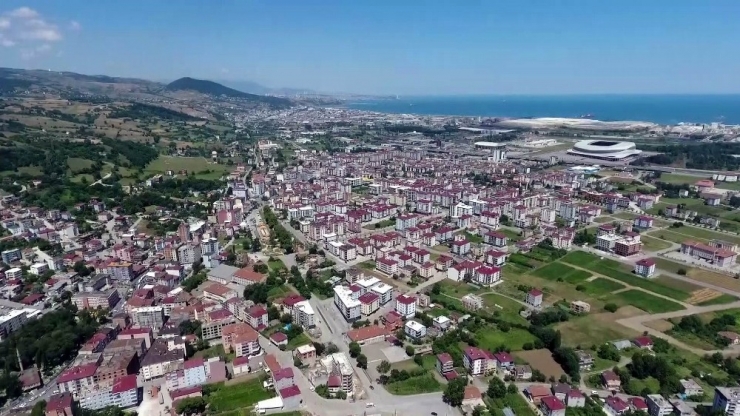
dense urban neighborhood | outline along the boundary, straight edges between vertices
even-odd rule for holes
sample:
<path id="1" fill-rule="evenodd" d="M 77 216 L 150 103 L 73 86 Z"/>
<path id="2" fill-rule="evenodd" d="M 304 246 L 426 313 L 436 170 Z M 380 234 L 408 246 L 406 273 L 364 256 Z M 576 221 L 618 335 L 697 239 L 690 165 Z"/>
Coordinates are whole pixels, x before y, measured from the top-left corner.
<path id="1" fill-rule="evenodd" d="M 429 415 L 454 414 L 507 416 L 740 415 L 740 233 L 738 173 L 699 171 L 643 162 L 661 152 L 641 145 L 648 136 L 686 142 L 703 130 L 661 126 L 637 126 L 638 147 L 614 125 L 586 131 L 567 126 L 498 125 L 494 119 L 393 115 L 273 101 L 242 107 L 239 100 L 204 99 L 188 113 L 172 109 L 176 98 L 130 104 L 91 94 L 50 100 L 30 93 L 3 99 L 0 124 L 0 355 L 3 414 L 60 416 L 147 415 Z M 733 127 L 706 125 L 712 136 L 738 134 Z"/>

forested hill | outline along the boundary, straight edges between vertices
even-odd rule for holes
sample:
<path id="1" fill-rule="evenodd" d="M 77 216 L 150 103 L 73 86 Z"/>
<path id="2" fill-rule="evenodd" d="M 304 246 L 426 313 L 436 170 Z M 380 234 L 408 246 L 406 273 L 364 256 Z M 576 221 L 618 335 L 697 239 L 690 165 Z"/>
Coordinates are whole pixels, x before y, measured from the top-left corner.
<path id="1" fill-rule="evenodd" d="M 239 98 L 267 105 L 274 108 L 287 108 L 293 104 L 288 100 L 283 98 L 266 96 L 245 93 L 225 86 L 221 84 L 212 81 L 195 79 L 188 77 L 184 77 L 172 82 L 166 86 L 166 90 L 173 91 L 192 91 L 215 96 L 224 96 L 232 98 Z"/>

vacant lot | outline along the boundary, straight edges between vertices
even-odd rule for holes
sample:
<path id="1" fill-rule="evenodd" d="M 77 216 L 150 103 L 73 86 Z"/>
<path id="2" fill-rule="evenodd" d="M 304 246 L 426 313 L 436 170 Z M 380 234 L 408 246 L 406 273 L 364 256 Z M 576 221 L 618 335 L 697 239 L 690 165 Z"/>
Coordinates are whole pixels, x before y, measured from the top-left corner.
<path id="1" fill-rule="evenodd" d="M 599 311 L 592 309 L 593 313 L 579 317 L 573 317 L 568 321 L 557 324 L 554 328 L 561 332 L 563 343 L 568 346 L 581 346 L 585 348 L 610 341 L 628 338 L 632 338 L 639 335 L 639 333 L 623 326 L 614 324 L 615 320 L 644 314 L 644 312 L 632 306 L 623 306 L 615 313 L 607 313 L 609 312 L 598 313 Z"/>
<path id="2" fill-rule="evenodd" d="M 208 397 L 208 402 L 210 406 L 210 410 L 215 413 L 219 413 L 239 409 L 246 408 L 252 406 L 262 400 L 266 400 L 274 395 L 263 388 L 260 379 L 254 379 L 247 382 L 228 386 L 222 386 Z"/>
<path id="3" fill-rule="evenodd" d="M 603 295 L 608 294 L 620 289 L 624 289 L 626 287 L 622 284 L 608 279 L 602 278 L 597 278 L 593 280 L 580 285 L 586 289 L 584 291 L 589 294 L 597 297 Z"/>
<path id="4" fill-rule="evenodd" d="M 650 237 L 646 235 L 645 236 L 641 236 L 641 240 L 643 244 L 643 249 L 646 251 L 651 251 L 651 252 L 663 250 L 671 248 L 672 245 L 668 242 L 657 238 Z"/>
<path id="5" fill-rule="evenodd" d="M 649 313 L 659 313 L 675 311 L 685 309 L 680 304 L 661 298 L 649 294 L 639 290 L 633 289 L 614 295 L 617 298 L 621 300 L 625 303 L 641 309 Z"/>
<path id="6" fill-rule="evenodd" d="M 550 280 L 556 280 L 561 278 L 568 283 L 575 284 L 579 283 L 587 279 L 591 276 L 589 272 L 574 268 L 559 262 L 553 262 L 534 271 L 533 274 L 540 277 Z"/>
<path id="7" fill-rule="evenodd" d="M 478 342 L 478 347 L 488 350 L 496 350 L 499 346 L 504 346 L 514 351 L 522 350 L 525 343 L 534 343 L 535 337 L 529 331 L 517 328 L 511 328 L 508 332 L 504 332 L 496 328 L 485 328 L 476 332 L 475 337 Z"/>
<path id="8" fill-rule="evenodd" d="M 693 267 L 659 257 L 653 258 L 656 263 L 657 268 L 677 273 L 682 269 L 686 271 L 689 278 L 721 287 L 727 289 L 735 291 L 740 291 L 740 280 L 732 278 L 732 277 L 711 271 Z"/>
<path id="9" fill-rule="evenodd" d="M 202 157 L 181 157 L 161 156 L 145 167 L 145 172 L 152 173 L 163 173 L 168 170 L 172 170 L 176 173 L 181 170 L 187 170 L 188 173 L 195 172 L 197 177 L 200 172 L 211 171 L 217 172 L 219 177 L 224 173 L 230 172 L 234 168 L 224 165 L 214 163 Z M 213 172 L 208 173 L 202 173 L 202 175 L 211 175 L 207 178 L 212 178 Z"/>
<path id="10" fill-rule="evenodd" d="M 442 390 L 442 384 L 430 373 L 425 374 L 424 376 L 412 377 L 406 380 L 391 383 L 385 386 L 388 392 L 395 395 L 411 395 L 436 392 Z"/>
<path id="11" fill-rule="evenodd" d="M 690 293 L 668 286 L 661 284 L 659 281 L 646 279 L 635 275 L 628 271 L 628 266 L 622 264 L 616 261 L 609 259 L 600 260 L 597 256 L 587 253 L 579 251 L 575 251 L 570 253 L 563 258 L 564 262 L 586 268 L 596 273 L 615 279 L 632 286 L 640 287 L 649 291 L 679 300 L 684 300 L 690 297 Z"/>
<path id="12" fill-rule="evenodd" d="M 662 238 L 661 234 L 665 234 L 663 239 L 680 243 L 687 240 L 693 240 L 708 241 L 713 239 L 717 239 L 740 244 L 740 236 L 717 232 L 707 229 L 690 226 L 682 226 L 684 227 L 672 228 L 670 230 L 661 230 L 652 232 L 648 234 Z"/>
<path id="13" fill-rule="evenodd" d="M 531 367 L 540 371 L 547 377 L 553 377 L 557 380 L 564 373 L 561 366 L 554 360 L 550 351 L 546 349 L 538 349 L 540 350 L 520 351 L 515 353 L 516 356 L 528 362 Z"/>

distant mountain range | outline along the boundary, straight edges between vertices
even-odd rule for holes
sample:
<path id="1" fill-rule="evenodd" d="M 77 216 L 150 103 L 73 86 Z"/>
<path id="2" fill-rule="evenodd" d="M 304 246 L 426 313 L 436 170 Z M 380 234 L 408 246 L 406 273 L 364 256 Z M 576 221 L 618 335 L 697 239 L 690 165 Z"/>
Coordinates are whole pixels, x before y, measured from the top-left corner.
<path id="1" fill-rule="evenodd" d="M 292 105 L 290 100 L 284 98 L 274 97 L 243 92 L 212 81 L 195 79 L 189 77 L 185 77 L 174 81 L 166 85 L 165 90 L 170 91 L 192 91 L 215 96 L 223 96 L 231 98 L 238 98 L 268 105 L 274 108 L 286 108 Z"/>
<path id="2" fill-rule="evenodd" d="M 301 95 L 309 95 L 318 94 L 314 91 L 309 89 L 289 88 L 272 88 L 264 86 L 255 82 L 249 81 L 217 80 L 221 84 L 237 90 L 253 94 L 268 95 L 282 95 L 286 96 Z"/>

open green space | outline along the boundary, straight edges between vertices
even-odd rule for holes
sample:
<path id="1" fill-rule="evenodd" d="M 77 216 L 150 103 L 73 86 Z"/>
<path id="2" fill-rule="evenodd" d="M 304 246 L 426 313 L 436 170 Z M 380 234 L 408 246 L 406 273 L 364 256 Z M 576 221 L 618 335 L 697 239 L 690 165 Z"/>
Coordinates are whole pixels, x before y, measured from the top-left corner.
<path id="1" fill-rule="evenodd" d="M 388 392 L 395 395 L 411 395 L 436 392 L 441 391 L 443 387 L 441 383 L 436 379 L 434 375 L 430 373 L 427 373 L 423 375 L 415 377 L 411 377 L 405 380 L 393 382 L 386 385 L 385 387 Z"/>
<path id="2" fill-rule="evenodd" d="M 723 304 L 734 302 L 738 300 L 736 297 L 726 294 L 721 295 L 712 299 L 698 303 L 699 306 L 707 306 Z"/>
<path id="3" fill-rule="evenodd" d="M 650 313 L 661 313 L 675 311 L 685 309 L 681 305 L 672 301 L 662 298 L 657 297 L 648 293 L 634 289 L 618 293 L 614 296 L 624 301 L 624 303 L 631 305 Z"/>
<path id="4" fill-rule="evenodd" d="M 579 283 L 591 277 L 591 274 L 583 270 L 574 268 L 559 262 L 553 262 L 542 267 L 534 271 L 533 274 L 540 277 L 550 280 L 555 280 L 562 279 L 567 282 L 573 284 Z"/>
<path id="5" fill-rule="evenodd" d="M 463 234 L 470 243 L 477 244 L 483 243 L 484 240 L 482 236 L 478 235 L 471 234 L 470 232 L 464 231 L 457 234 Z"/>
<path id="6" fill-rule="evenodd" d="M 692 185 L 696 183 L 697 181 L 711 178 L 704 176 L 700 176 L 686 175 L 671 173 L 662 173 L 658 181 L 673 184 L 687 184 Z"/>
<path id="7" fill-rule="evenodd" d="M 235 357 L 235 353 L 227 354 L 226 355 L 223 345 L 219 344 L 218 345 L 214 345 L 204 350 L 196 351 L 194 357 L 206 359 L 216 357 L 222 357 L 226 359 L 226 361 L 230 361 Z"/>
<path id="8" fill-rule="evenodd" d="M 671 248 L 672 245 L 668 242 L 652 237 L 645 235 L 640 237 L 643 244 L 643 250 L 653 252 L 667 249 Z"/>
<path id="9" fill-rule="evenodd" d="M 374 270 L 376 267 L 376 262 L 374 261 L 365 261 L 360 263 L 359 262 L 358 266 L 364 269 L 370 270 Z"/>
<path id="10" fill-rule="evenodd" d="M 508 407 L 513 411 L 516 416 L 536 416 L 537 413 L 532 409 L 524 397 L 517 393 L 515 394 L 508 394 L 504 397 L 499 399 L 493 399 L 487 398 L 486 403 L 491 416 L 504 416 L 503 409 Z"/>
<path id="11" fill-rule="evenodd" d="M 655 293 L 670 297 L 679 300 L 684 300 L 690 297 L 690 293 L 679 289 L 661 284 L 659 281 L 642 278 L 631 273 L 627 270 L 628 266 L 622 264 L 614 260 L 608 259 L 602 259 L 592 254 L 580 251 L 574 251 L 565 256 L 562 260 L 567 263 L 579 266 L 600 274 L 620 281 L 629 285 L 639 287 Z"/>
<path id="12" fill-rule="evenodd" d="M 513 323 L 520 323 L 525 324 L 527 320 L 518 313 L 524 306 L 518 302 L 505 296 L 495 293 L 489 293 L 482 296 L 483 302 L 488 311 L 492 313 L 496 313 L 506 320 Z"/>
<path id="13" fill-rule="evenodd" d="M 519 233 L 507 228 L 502 228 L 498 230 L 498 231 L 506 235 L 508 240 L 510 244 L 520 241 L 522 238 L 519 234 Z"/>
<path id="14" fill-rule="evenodd" d="M 306 333 L 301 333 L 301 334 L 288 341 L 288 342 L 285 348 L 287 350 L 293 350 L 302 345 L 305 345 L 311 343 L 310 339 Z"/>
<path id="15" fill-rule="evenodd" d="M 162 155 L 147 165 L 143 171 L 154 174 L 159 173 L 164 173 L 171 169 L 177 174 L 178 171 L 185 170 L 190 174 L 191 172 L 196 174 L 196 177 L 204 179 L 216 179 L 220 177 L 224 174 L 230 172 L 235 167 L 215 163 L 203 157 L 180 157 L 166 156 Z"/>
<path id="16" fill-rule="evenodd" d="M 639 215 L 630 212 L 622 211 L 624 212 L 620 212 L 610 215 L 615 218 L 628 220 L 632 220 L 638 216 Z"/>
<path id="17" fill-rule="evenodd" d="M 613 220 L 614 219 L 609 216 L 602 216 L 594 218 L 594 222 L 595 222 L 600 224 L 612 222 Z"/>
<path id="18" fill-rule="evenodd" d="M 607 279 L 603 278 L 596 278 L 596 279 L 580 284 L 584 287 L 584 291 L 589 294 L 597 297 L 603 295 L 611 293 L 617 290 L 625 288 L 623 284 Z"/>
<path id="19" fill-rule="evenodd" d="M 288 287 L 284 285 L 285 286 L 278 286 L 271 288 L 268 292 L 268 299 L 270 300 L 284 297 L 294 292 Z"/>
<path id="20" fill-rule="evenodd" d="M 674 232 L 683 236 L 684 240 L 695 239 L 709 240 L 716 239 L 722 240 L 738 244 L 740 244 L 740 236 L 717 232 L 708 229 L 690 226 L 685 226 L 673 229 Z M 656 232 L 660 234 L 660 231 Z"/>
<path id="21" fill-rule="evenodd" d="M 640 334 L 624 326 L 613 324 L 614 318 L 612 314 L 606 313 L 597 313 L 592 308 L 592 313 L 577 317 L 572 317 L 567 321 L 555 325 L 555 329 L 561 331 L 563 344 L 572 347 L 598 345 L 602 344 L 606 342 L 638 336 Z"/>
<path id="22" fill-rule="evenodd" d="M 273 270 L 281 270 L 286 269 L 287 271 L 287 268 L 284 263 L 281 259 L 271 258 L 267 263 L 269 268 Z"/>
<path id="23" fill-rule="evenodd" d="M 72 172 L 78 171 L 84 169 L 88 169 L 93 165 L 94 161 L 87 159 L 71 157 L 67 159 L 67 165 Z"/>
<path id="24" fill-rule="evenodd" d="M 377 229 L 379 229 L 392 226 L 396 223 L 395 219 L 387 219 L 376 223 L 364 225 L 362 228 L 370 230 Z"/>
<path id="25" fill-rule="evenodd" d="M 209 395 L 207 399 L 209 406 L 209 411 L 215 414 L 241 409 L 248 408 L 261 401 L 273 397 L 273 393 L 264 389 L 260 379 L 253 379 L 246 382 L 226 386 L 219 384 L 210 386 L 217 389 Z"/>
<path id="26" fill-rule="evenodd" d="M 489 327 L 485 327 L 474 334 L 480 348 L 493 351 L 502 345 L 514 351 L 522 350 L 524 344 L 530 343 L 534 343 L 536 337 L 526 330 L 517 328 L 512 328 L 505 332 L 498 329 L 493 329 Z"/>

